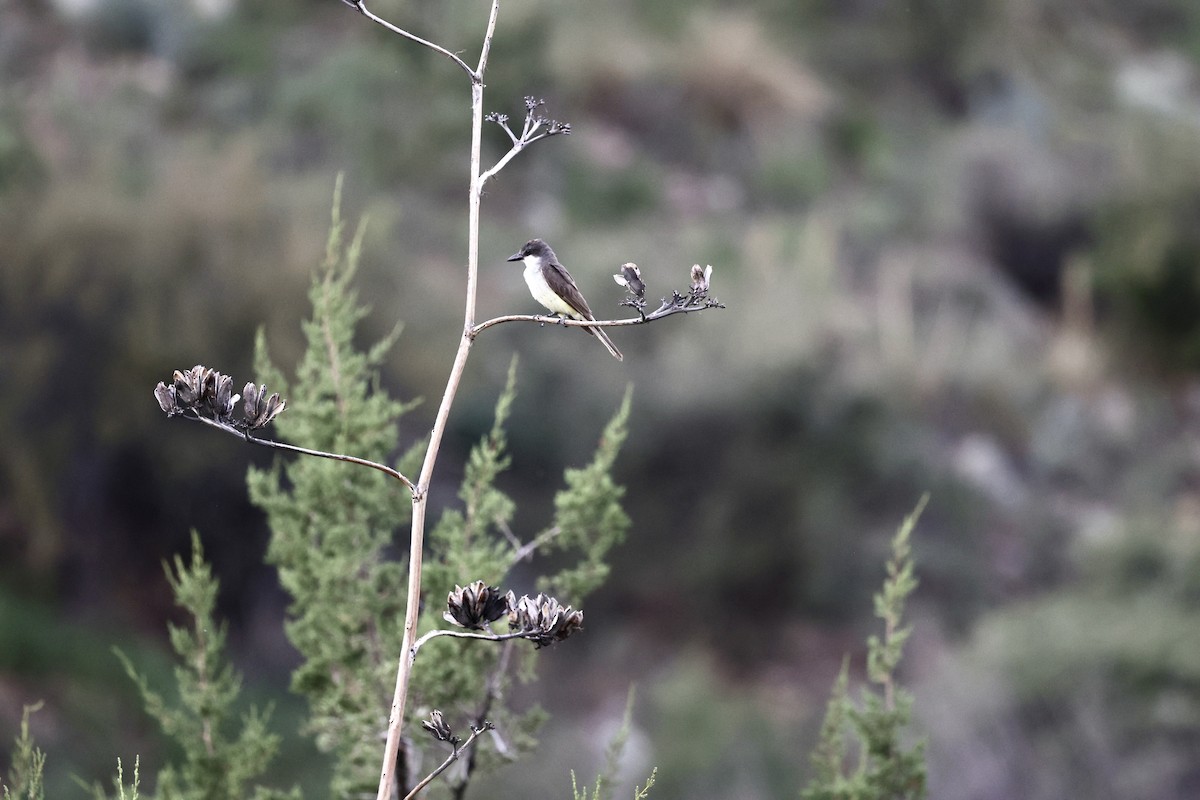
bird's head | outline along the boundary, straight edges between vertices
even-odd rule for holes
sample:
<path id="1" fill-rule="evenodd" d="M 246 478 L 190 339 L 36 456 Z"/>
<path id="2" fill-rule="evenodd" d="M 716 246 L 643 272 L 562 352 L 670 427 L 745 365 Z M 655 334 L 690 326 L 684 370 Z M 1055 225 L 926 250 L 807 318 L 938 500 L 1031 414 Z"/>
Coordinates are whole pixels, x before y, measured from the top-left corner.
<path id="1" fill-rule="evenodd" d="M 517 252 L 506 260 L 510 262 L 523 261 L 527 263 L 532 259 L 538 262 L 549 261 L 557 261 L 556 256 L 550 247 L 543 240 L 535 238 L 529 241 Z"/>

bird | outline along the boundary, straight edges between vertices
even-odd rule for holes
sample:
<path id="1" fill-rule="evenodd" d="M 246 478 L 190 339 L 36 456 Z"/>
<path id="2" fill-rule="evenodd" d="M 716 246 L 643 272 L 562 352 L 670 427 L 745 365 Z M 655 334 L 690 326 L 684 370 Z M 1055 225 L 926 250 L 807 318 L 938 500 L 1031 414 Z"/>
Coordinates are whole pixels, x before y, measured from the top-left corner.
<path id="1" fill-rule="evenodd" d="M 571 276 L 548 244 L 543 240 L 536 238 L 530 240 L 517 252 L 508 258 L 509 262 L 524 262 L 523 276 L 534 299 L 551 311 L 561 317 L 583 320 L 596 321 L 594 316 Z M 584 331 L 596 337 L 617 361 L 623 360 L 623 355 L 601 327 L 584 327 Z"/>

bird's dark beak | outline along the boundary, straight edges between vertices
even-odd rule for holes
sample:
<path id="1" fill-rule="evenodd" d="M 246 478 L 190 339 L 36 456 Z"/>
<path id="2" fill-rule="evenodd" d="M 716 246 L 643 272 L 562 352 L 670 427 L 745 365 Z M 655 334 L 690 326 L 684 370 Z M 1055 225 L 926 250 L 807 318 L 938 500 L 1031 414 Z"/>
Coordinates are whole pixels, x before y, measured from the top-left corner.
<path id="1" fill-rule="evenodd" d="M 522 261 L 524 257 L 521 252 L 517 252 L 505 260 L 509 262 Z"/>

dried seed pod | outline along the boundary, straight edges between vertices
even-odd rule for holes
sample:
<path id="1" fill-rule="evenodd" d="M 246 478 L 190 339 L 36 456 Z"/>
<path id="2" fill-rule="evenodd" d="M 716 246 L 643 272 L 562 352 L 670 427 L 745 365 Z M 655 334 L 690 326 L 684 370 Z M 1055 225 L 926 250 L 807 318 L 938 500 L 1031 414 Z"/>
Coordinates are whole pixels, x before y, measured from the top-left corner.
<path id="1" fill-rule="evenodd" d="M 161 409 L 169 416 L 175 416 L 183 412 L 179 406 L 176 394 L 176 389 L 174 383 L 168 385 L 161 381 L 155 386 L 154 395 L 159 404 Z"/>
<path id="2" fill-rule="evenodd" d="M 482 629 L 488 624 L 509 613 L 509 595 L 501 594 L 498 588 L 489 586 L 480 579 L 464 587 L 457 586 L 448 594 L 447 609 L 442 616 L 449 622 L 470 629 Z"/>
<path id="3" fill-rule="evenodd" d="M 440 710 L 434 709 L 430 714 L 428 719 L 421 722 L 422 727 L 431 733 L 434 737 L 440 741 L 456 743 L 458 738 L 454 736 L 452 730 L 445 720 L 444 716 Z"/>
<path id="4" fill-rule="evenodd" d="M 625 286 L 630 293 L 640 299 L 644 298 L 646 286 L 641 277 L 640 269 L 635 263 L 629 262 L 621 266 L 621 272 L 613 276 L 615 281 L 620 285 Z"/>
<path id="5" fill-rule="evenodd" d="M 257 386 L 250 382 L 245 385 L 243 392 L 243 416 L 247 427 L 251 430 L 261 428 L 268 424 L 280 413 L 286 408 L 286 401 L 281 400 L 278 393 L 273 393 L 268 396 L 265 384 Z"/>
<path id="6" fill-rule="evenodd" d="M 190 409 L 202 398 L 206 372 L 210 372 L 203 365 L 196 365 L 190 369 L 185 371 L 176 370 L 173 374 L 173 384 L 175 388 L 177 401 L 181 409 Z"/>
<path id="7" fill-rule="evenodd" d="M 510 628 L 523 634 L 539 648 L 564 640 L 582 628 L 583 611 L 561 605 L 556 598 L 539 593 L 535 599 L 525 595 L 515 602 L 510 591 L 509 602 L 510 606 L 509 617 Z"/>
<path id="8" fill-rule="evenodd" d="M 213 418 L 221 422 L 230 423 L 233 410 L 240 396 L 233 393 L 232 377 L 211 370 L 206 379 L 204 386 L 204 403 Z"/>

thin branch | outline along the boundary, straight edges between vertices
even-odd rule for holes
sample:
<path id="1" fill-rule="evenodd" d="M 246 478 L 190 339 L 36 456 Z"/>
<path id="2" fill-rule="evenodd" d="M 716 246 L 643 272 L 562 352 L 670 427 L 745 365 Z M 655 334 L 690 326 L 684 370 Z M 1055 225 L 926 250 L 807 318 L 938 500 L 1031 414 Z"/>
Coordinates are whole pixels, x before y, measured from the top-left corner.
<path id="1" fill-rule="evenodd" d="M 665 301 L 661 307 L 648 315 L 617 320 L 583 320 L 567 319 L 546 315 L 508 315 L 494 318 L 478 324 L 471 331 L 473 336 L 492 326 L 509 322 L 535 322 L 541 324 L 554 324 L 570 327 L 618 327 L 644 324 L 676 314 L 700 311 L 712 308 L 725 308 L 724 305 L 712 300 L 705 300 L 701 303 L 693 305 L 678 305 Z"/>
<path id="2" fill-rule="evenodd" d="M 476 716 L 476 725 L 481 724 L 491 714 L 491 706 L 500 696 L 502 677 L 507 671 L 513 648 L 512 641 L 506 641 L 501 650 L 501 654 L 496 667 L 487 681 L 484 698 L 479 711 Z"/>
<path id="3" fill-rule="evenodd" d="M 512 532 L 511 528 L 504 519 L 496 519 L 495 524 L 497 529 L 512 546 L 516 550 L 522 547 L 522 543 L 518 537 Z"/>
<path id="4" fill-rule="evenodd" d="M 492 729 L 491 723 L 485 723 L 478 727 L 472 727 L 472 733 L 461 746 L 455 745 L 451 754 L 443 763 L 421 781 L 405 796 L 404 800 L 411 800 L 441 774 L 455 761 L 459 758 L 463 751 L 470 747 L 482 732 Z"/>
<path id="5" fill-rule="evenodd" d="M 510 559 L 510 566 L 527 559 L 539 548 L 561 534 L 562 530 L 560 526 L 552 526 L 538 535 L 530 541 L 523 544 L 514 536 L 510 540 L 515 544 L 514 551 Z"/>
<path id="6" fill-rule="evenodd" d="M 447 57 L 464 70 L 473 82 L 479 80 L 483 70 L 477 72 L 468 65 L 459 56 L 437 44 L 409 32 L 381 18 L 367 9 L 364 0 L 341 0 L 344 4 L 358 11 L 367 18 L 394 33 L 435 51 L 436 52 Z"/>
<path id="7" fill-rule="evenodd" d="M 513 141 L 513 145 L 510 150 L 491 167 L 480 176 L 481 184 L 487 182 L 505 167 L 515 156 L 532 143 L 542 140 L 556 134 L 545 132 L 531 138 L 525 138 L 531 131 L 523 131 L 522 137 L 516 137 L 505 124 L 503 127 Z M 540 126 L 540 121 L 534 128 Z"/>
<path id="8" fill-rule="evenodd" d="M 497 119 L 497 121 L 500 126 L 507 134 L 514 145 L 519 144 L 519 137 L 512 131 L 507 122 Z"/>
<path id="9" fill-rule="evenodd" d="M 498 162 L 480 176 L 481 183 L 485 183 L 497 174 L 513 158 L 526 146 L 519 139 L 514 139 L 514 145 Z M 508 132 L 510 137 L 514 135 L 509 130 Z"/>
<path id="10" fill-rule="evenodd" d="M 202 416 L 186 413 L 183 418 L 197 421 L 218 429 L 251 443 L 292 452 L 360 465 L 374 469 L 400 481 L 412 492 L 416 492 L 416 487 L 411 480 L 397 470 L 386 465 L 366 459 L 342 454 L 311 449 L 273 440 L 256 437 L 236 427 Z"/>
<path id="11" fill-rule="evenodd" d="M 515 760 L 519 757 L 513 753 L 512 749 L 502 736 L 496 729 L 491 730 L 491 737 L 496 753 L 500 756 L 511 761 Z"/>
<path id="12" fill-rule="evenodd" d="M 418 649 L 431 639 L 441 636 L 449 636 L 454 638 L 471 639 L 490 641 L 503 641 L 526 637 L 527 631 L 521 631 L 505 634 L 491 634 L 475 633 L 468 631 L 461 631 L 446 629 L 436 629 L 427 633 L 418 639 L 409 650 L 409 662 L 415 661 Z"/>

